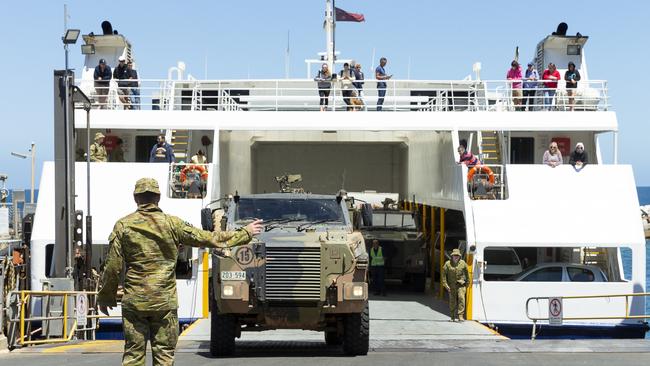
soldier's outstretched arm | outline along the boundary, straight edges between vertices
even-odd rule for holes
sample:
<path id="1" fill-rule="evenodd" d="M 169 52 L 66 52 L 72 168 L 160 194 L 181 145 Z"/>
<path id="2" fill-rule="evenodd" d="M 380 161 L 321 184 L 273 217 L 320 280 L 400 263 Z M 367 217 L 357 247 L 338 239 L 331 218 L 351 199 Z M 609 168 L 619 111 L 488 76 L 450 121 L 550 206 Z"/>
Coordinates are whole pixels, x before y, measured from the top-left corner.
<path id="1" fill-rule="evenodd" d="M 197 247 L 220 248 L 224 248 L 242 245 L 249 243 L 253 237 L 261 232 L 261 220 L 258 220 L 244 227 L 234 231 L 228 231 L 212 232 L 199 229 L 185 222 L 178 218 L 173 217 L 174 230 L 177 234 L 180 243 L 191 246 Z"/>
<path id="2" fill-rule="evenodd" d="M 121 239 L 122 224 L 118 222 L 115 226 L 113 231 L 109 237 L 109 250 L 102 278 L 102 287 L 97 296 L 98 305 L 111 307 L 117 305 L 116 296 L 117 289 L 119 282 L 119 276 L 123 266 L 123 256 Z"/>

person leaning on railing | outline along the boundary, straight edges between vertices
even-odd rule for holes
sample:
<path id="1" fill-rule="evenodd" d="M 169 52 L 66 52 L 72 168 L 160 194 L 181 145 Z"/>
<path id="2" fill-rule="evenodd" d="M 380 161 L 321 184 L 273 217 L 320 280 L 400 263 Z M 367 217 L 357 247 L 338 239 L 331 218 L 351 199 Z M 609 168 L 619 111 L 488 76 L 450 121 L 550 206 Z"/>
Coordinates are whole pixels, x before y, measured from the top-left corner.
<path id="1" fill-rule="evenodd" d="M 101 58 L 99 62 L 94 71 L 94 82 L 95 92 L 98 97 L 98 102 L 101 109 L 107 109 L 107 97 L 112 76 L 111 69 L 106 63 L 105 59 Z"/>
<path id="2" fill-rule="evenodd" d="M 588 156 L 583 143 L 578 141 L 574 150 L 570 156 L 569 163 L 578 171 L 582 170 L 588 163 Z"/>
<path id="3" fill-rule="evenodd" d="M 320 107 L 320 111 L 326 111 L 328 106 L 329 97 L 331 89 L 331 85 L 332 75 L 328 67 L 327 63 L 323 63 L 321 69 L 318 73 L 314 79 L 317 82 L 320 101 L 319 102 Z"/>
<path id="4" fill-rule="evenodd" d="M 553 141 L 549 146 L 549 149 L 544 153 L 543 158 L 543 164 L 553 167 L 563 164 L 563 160 L 561 152 L 559 151 L 557 143 Z"/>

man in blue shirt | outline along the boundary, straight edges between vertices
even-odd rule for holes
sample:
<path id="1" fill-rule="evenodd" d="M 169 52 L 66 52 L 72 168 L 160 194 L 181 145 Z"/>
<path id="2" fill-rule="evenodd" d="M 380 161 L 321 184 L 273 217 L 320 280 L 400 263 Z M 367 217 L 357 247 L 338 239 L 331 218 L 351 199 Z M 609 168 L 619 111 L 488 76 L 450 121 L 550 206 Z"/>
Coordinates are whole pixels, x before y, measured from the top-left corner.
<path id="1" fill-rule="evenodd" d="M 380 60 L 380 65 L 376 68 L 375 72 L 375 76 L 378 81 L 377 84 L 378 99 L 377 102 L 377 111 L 381 111 L 384 101 L 384 96 L 385 98 L 387 83 L 383 80 L 389 80 L 393 75 L 387 75 L 384 68 L 387 64 L 387 60 L 384 56 Z"/>
<path id="2" fill-rule="evenodd" d="M 112 77 L 111 68 L 106 63 L 105 59 L 101 58 L 99 62 L 94 71 L 94 82 L 95 92 L 98 97 L 98 102 L 101 109 L 107 109 L 107 97 L 109 90 L 110 81 Z"/>
<path id="3" fill-rule="evenodd" d="M 166 143 L 164 135 L 159 135 L 156 144 L 152 148 L 150 154 L 150 162 L 159 162 L 174 163 L 175 158 L 172 146 Z"/>

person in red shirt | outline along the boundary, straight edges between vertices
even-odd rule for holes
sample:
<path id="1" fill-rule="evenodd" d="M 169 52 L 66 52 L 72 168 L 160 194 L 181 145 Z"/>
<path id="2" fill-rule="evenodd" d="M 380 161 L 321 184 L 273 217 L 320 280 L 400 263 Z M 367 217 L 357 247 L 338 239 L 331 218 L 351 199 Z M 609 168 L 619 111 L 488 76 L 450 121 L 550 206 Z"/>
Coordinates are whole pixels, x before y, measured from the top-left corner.
<path id="1" fill-rule="evenodd" d="M 549 63 L 547 69 L 543 73 L 542 79 L 544 80 L 544 105 L 546 110 L 551 110 L 556 91 L 557 86 L 561 76 L 554 63 Z"/>

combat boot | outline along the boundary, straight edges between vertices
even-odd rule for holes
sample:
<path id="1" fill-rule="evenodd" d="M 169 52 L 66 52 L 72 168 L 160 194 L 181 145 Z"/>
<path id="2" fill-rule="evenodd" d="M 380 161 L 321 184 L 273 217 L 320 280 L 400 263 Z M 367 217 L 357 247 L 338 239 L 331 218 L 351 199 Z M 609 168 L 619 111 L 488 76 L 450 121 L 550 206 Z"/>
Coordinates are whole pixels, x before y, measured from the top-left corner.
<path id="1" fill-rule="evenodd" d="M 463 315 L 459 315 L 458 320 L 460 322 L 464 322 L 464 320 L 465 320 Z"/>

